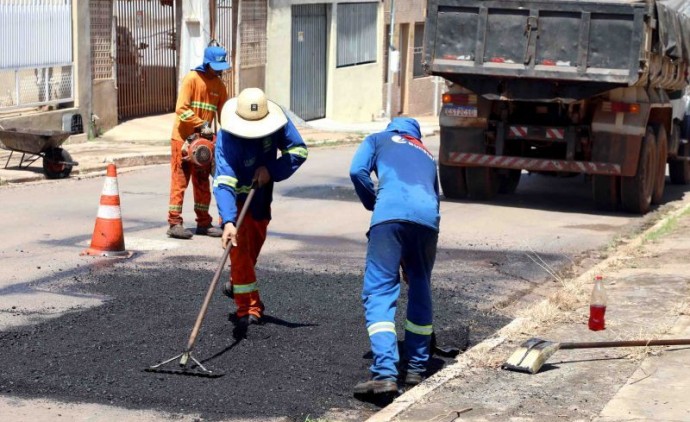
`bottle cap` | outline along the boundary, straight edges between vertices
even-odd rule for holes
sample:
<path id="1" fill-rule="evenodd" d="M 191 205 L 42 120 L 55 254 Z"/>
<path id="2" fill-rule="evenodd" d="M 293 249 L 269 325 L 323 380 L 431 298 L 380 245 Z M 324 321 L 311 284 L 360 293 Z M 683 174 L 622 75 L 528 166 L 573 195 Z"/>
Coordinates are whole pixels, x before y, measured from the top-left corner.
<path id="1" fill-rule="evenodd" d="M 596 275 L 595 278 L 595 280 L 601 280 L 604 278 L 600 275 Z"/>

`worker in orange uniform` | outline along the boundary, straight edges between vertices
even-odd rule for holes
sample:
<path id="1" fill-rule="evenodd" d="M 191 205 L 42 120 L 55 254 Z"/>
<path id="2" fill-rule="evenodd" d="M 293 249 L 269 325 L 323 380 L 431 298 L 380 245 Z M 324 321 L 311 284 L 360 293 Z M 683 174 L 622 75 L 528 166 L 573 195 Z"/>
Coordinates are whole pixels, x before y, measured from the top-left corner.
<path id="1" fill-rule="evenodd" d="M 219 237 L 223 234 L 220 228 L 212 226 L 212 218 L 209 213 L 211 195 L 209 178 L 211 171 L 211 166 L 198 166 L 188 160 L 183 159 L 183 147 L 187 138 L 197 132 L 206 137 L 212 138 L 213 132 L 211 122 L 221 113 L 223 105 L 227 100 L 227 91 L 221 79 L 222 72 L 230 68 L 225 48 L 217 46 L 210 46 L 205 49 L 203 63 L 187 74 L 182 82 L 176 105 L 176 118 L 172 133 L 171 148 L 171 180 L 168 216 L 169 228 L 166 235 L 180 239 L 190 239 L 194 235 L 191 231 L 184 228 L 181 214 L 183 206 L 184 194 L 191 178 L 192 182 L 197 226 L 194 234 Z"/>
<path id="2" fill-rule="evenodd" d="M 223 227 L 222 247 L 226 248 L 230 242 L 233 246 L 230 252 L 231 265 L 230 282 L 224 284 L 224 293 L 233 298 L 237 307 L 238 328 L 245 328 L 252 324 L 259 323 L 264 311 L 264 305 L 261 300 L 255 272 L 255 266 L 264 241 L 271 216 L 271 208 L 273 185 L 290 177 L 306 160 L 308 153 L 305 143 L 294 125 L 278 105 L 268 100 L 262 90 L 255 88 L 247 88 L 236 98 L 231 99 L 224 107 L 215 150 L 216 171 L 214 177 L 214 192 Z M 243 205 L 254 182 L 258 187 L 240 228 L 236 228 L 238 211 Z"/>

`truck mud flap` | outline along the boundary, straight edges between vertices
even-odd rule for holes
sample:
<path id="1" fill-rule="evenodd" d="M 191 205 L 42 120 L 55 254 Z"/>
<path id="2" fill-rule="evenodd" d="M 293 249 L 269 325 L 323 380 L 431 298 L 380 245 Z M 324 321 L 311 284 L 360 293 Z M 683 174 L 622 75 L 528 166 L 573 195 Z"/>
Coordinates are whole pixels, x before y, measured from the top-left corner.
<path id="1" fill-rule="evenodd" d="M 445 165 L 459 165 L 449 161 L 449 157 L 452 151 L 462 151 L 474 153 L 486 153 L 486 128 L 449 127 L 445 127 L 441 126 L 440 131 L 440 141 L 439 162 Z"/>
<path id="2" fill-rule="evenodd" d="M 594 132 L 592 135 L 592 155 L 591 157 L 593 162 L 615 163 L 620 163 L 621 172 L 620 176 L 632 176 L 636 175 L 642 139 L 642 136 L 620 134 L 601 132 Z M 598 175 L 603 173 L 594 173 Z"/>

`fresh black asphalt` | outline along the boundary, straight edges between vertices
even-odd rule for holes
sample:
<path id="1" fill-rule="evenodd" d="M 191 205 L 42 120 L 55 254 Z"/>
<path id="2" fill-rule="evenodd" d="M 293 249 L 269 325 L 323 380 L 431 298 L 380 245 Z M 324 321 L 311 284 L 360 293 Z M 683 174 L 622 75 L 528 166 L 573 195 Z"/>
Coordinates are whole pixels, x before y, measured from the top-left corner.
<path id="1" fill-rule="evenodd" d="M 234 305 L 218 291 L 214 297 L 195 350 L 195 356 L 211 369 L 225 371 L 225 376 L 215 379 L 145 372 L 145 368 L 181 352 L 186 344 L 214 268 L 213 263 L 182 266 L 178 265 L 157 266 L 109 265 L 83 273 L 67 288 L 109 297 L 102 306 L 74 311 L 43 323 L 0 333 L 4 369 L 0 373 L 0 393 L 28 397 L 44 397 L 73 402 L 93 402 L 139 409 L 155 409 L 178 414 L 200 414 L 204 419 L 288 417 L 293 420 L 316 418 L 333 408 L 371 413 L 377 406 L 353 398 L 352 387 L 367 377 L 370 359 L 360 297 L 362 273 L 337 274 L 315 269 L 296 272 L 286 269 L 258 270 L 258 277 L 267 314 L 264 325 L 251 326 L 246 338 L 237 340 L 233 335 L 233 323 L 227 318 Z M 480 341 L 508 322 L 506 318 L 479 312 L 462 305 L 462 293 L 451 289 L 435 288 L 435 326 L 440 342 L 463 346 L 470 336 L 472 344 Z M 399 304 L 399 326 L 405 304 L 404 298 Z M 192 257 L 187 261 L 181 258 L 175 262 L 195 262 Z M 436 360 L 436 369 L 444 363 Z M 55 283 L 64 289 L 66 283 Z"/>

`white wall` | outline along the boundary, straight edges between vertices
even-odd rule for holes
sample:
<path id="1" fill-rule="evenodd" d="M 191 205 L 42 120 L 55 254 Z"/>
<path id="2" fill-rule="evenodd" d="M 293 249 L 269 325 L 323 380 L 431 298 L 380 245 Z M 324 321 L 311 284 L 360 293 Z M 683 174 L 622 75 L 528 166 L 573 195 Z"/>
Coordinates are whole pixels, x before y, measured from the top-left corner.
<path id="1" fill-rule="evenodd" d="M 267 38 L 267 63 L 265 87 L 267 96 L 272 100 L 286 108 L 290 107 L 291 55 L 291 0 L 270 0 L 268 9 Z"/>
<path id="2" fill-rule="evenodd" d="M 301 4 L 329 4 L 328 25 L 330 32 L 328 36 L 327 59 L 326 118 L 344 122 L 356 122 L 369 121 L 380 112 L 382 101 L 382 76 L 383 68 L 382 64 L 383 54 L 379 47 L 376 63 L 340 68 L 336 68 L 337 0 L 269 0 L 266 87 L 267 97 L 288 108 L 290 103 L 291 19 L 291 6 Z M 377 46 L 383 45 L 383 10 L 382 3 L 378 2 L 377 37 Z M 371 2 L 371 0 L 354 0 L 348 2 Z"/>
<path id="3" fill-rule="evenodd" d="M 192 68 L 196 67 L 202 63 L 204 50 L 210 41 L 210 32 L 209 5 L 207 0 L 182 0 L 181 27 L 180 40 L 179 63 L 178 86 L 180 85 L 183 78 Z"/>

